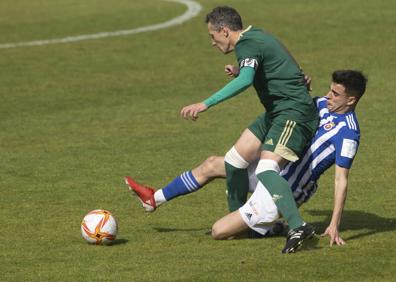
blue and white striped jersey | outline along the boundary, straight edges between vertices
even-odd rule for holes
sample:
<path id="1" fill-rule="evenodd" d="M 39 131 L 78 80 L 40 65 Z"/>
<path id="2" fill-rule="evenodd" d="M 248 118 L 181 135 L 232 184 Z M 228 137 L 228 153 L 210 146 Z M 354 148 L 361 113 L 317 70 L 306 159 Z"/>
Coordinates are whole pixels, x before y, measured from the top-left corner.
<path id="1" fill-rule="evenodd" d="M 358 148 L 360 136 L 360 131 L 356 116 L 354 112 L 350 112 L 343 114 L 330 113 L 327 107 L 327 100 L 325 97 L 321 98 L 314 98 L 314 99 L 320 118 L 320 123 L 313 139 L 300 159 L 296 162 L 290 163 L 281 171 L 281 175 L 287 180 L 291 187 L 295 199 L 298 205 L 300 205 L 308 200 L 317 189 L 317 181 L 323 172 L 334 164 L 346 168 L 350 168 Z"/>

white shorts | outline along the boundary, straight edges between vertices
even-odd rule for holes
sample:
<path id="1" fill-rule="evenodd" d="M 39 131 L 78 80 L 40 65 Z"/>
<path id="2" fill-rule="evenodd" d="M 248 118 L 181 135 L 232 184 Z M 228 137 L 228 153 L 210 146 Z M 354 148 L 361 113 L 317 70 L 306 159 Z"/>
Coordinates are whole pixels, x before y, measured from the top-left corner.
<path id="1" fill-rule="evenodd" d="M 278 210 L 270 194 L 267 189 L 263 186 L 261 182 L 258 182 L 257 186 L 254 192 L 245 204 L 239 210 L 240 215 L 246 224 L 252 229 L 260 234 L 265 235 L 271 228 L 272 223 L 279 218 Z"/>

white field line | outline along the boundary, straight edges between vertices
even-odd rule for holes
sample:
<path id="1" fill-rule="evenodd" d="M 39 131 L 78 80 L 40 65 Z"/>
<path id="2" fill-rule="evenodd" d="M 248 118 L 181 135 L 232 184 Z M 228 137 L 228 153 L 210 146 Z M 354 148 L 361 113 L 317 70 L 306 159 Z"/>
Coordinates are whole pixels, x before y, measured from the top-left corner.
<path id="1" fill-rule="evenodd" d="M 58 38 L 45 40 L 40 40 L 24 42 L 8 43 L 0 43 L 0 49 L 15 48 L 20 47 L 35 46 L 39 46 L 51 44 L 55 44 L 77 42 L 87 40 L 97 39 L 109 37 L 121 36 L 125 36 L 133 34 L 158 30 L 181 24 L 189 20 L 199 14 L 202 8 L 200 4 L 195 1 L 191 0 L 165 0 L 168 1 L 177 2 L 186 5 L 188 9 L 185 13 L 177 17 L 165 22 L 157 24 L 126 30 L 122 30 L 110 32 L 103 32 L 92 34 L 87 34 L 75 36 L 71 36 L 62 38 Z"/>

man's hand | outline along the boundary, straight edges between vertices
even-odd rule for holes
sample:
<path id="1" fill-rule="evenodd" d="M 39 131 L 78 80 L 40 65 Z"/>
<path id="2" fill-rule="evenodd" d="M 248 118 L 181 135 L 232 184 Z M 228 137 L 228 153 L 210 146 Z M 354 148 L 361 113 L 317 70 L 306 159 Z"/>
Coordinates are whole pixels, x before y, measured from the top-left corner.
<path id="1" fill-rule="evenodd" d="M 198 113 L 206 111 L 208 107 L 203 103 L 201 102 L 199 103 L 198 103 L 183 107 L 180 113 L 181 117 L 185 119 L 190 119 L 190 118 L 194 121 L 196 121 L 198 118 Z"/>
<path id="2" fill-rule="evenodd" d="M 312 91 L 313 90 L 311 85 L 312 79 L 312 78 L 307 75 L 304 75 L 304 79 L 305 85 L 308 91 Z"/>
<path id="3" fill-rule="evenodd" d="M 224 71 L 225 69 L 226 74 L 230 76 L 235 77 L 239 75 L 239 70 L 240 72 L 239 68 L 233 65 L 228 64 L 227 66 L 226 64 Z"/>
<path id="4" fill-rule="evenodd" d="M 339 232 L 337 227 L 332 227 L 334 226 L 329 225 L 323 234 L 321 234 L 321 237 L 328 236 L 330 236 L 330 246 L 331 246 L 335 243 L 338 245 L 344 245 L 346 244 L 344 240 L 340 237 Z"/>

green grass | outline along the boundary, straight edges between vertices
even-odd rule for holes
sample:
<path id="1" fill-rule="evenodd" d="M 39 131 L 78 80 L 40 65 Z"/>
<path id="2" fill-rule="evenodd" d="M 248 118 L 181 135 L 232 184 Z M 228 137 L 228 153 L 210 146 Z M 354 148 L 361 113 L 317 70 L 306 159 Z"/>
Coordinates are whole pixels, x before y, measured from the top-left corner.
<path id="1" fill-rule="evenodd" d="M 262 280 L 311 281 L 394 281 L 396 261 L 394 247 L 396 226 L 395 157 L 394 96 L 396 69 L 396 5 L 393 0 L 279 1 L 226 1 L 241 12 L 245 22 L 267 29 L 283 41 L 314 80 L 314 95 L 323 95 L 327 90 L 331 71 L 341 68 L 362 69 L 369 77 L 368 89 L 357 110 L 362 132 L 361 146 L 350 175 L 350 185 L 342 225 L 342 236 L 347 242 L 346 246 L 329 248 L 327 238 L 320 239 L 306 250 L 289 256 L 279 254 L 285 239 L 214 241 L 208 235 L 211 225 L 227 211 L 223 181 L 216 181 L 198 193 L 174 200 L 153 214 L 145 214 L 135 199 L 131 198 L 121 178 L 128 174 L 159 188 L 184 170 L 192 168 L 209 155 L 220 155 L 227 151 L 242 131 L 262 110 L 252 90 L 208 111 L 195 123 L 180 119 L 178 113 L 182 106 L 202 100 L 227 82 L 222 65 L 235 61 L 233 55 L 223 56 L 210 45 L 203 17 L 212 7 L 225 2 L 200 0 L 204 10 L 199 16 L 182 25 L 154 32 L 75 43 L 0 50 L 0 218 L 3 228 L 3 241 L 0 247 L 0 272 L 2 281 L 95 281 L 187 280 L 228 281 Z M 162 22 L 181 14 L 185 9 L 182 5 L 164 1 L 146 1 L 2 0 L 0 4 L 0 43 L 46 39 L 131 28 Z M 113 247 L 99 247 L 85 244 L 80 234 L 80 222 L 85 213 L 96 208 L 110 209 L 118 219 L 120 230 L 118 240 Z M 303 217 L 322 232 L 330 221 L 333 197 L 333 170 L 321 178 L 318 194 L 302 208 Z"/>

